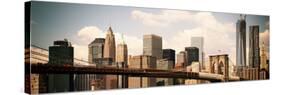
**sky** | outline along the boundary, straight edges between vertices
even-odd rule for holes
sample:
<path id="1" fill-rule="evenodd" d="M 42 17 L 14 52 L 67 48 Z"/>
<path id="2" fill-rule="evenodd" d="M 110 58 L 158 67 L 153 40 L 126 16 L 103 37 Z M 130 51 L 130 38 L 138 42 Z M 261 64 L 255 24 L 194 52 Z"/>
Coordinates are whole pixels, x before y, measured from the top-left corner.
<path id="1" fill-rule="evenodd" d="M 153 34 L 161 36 L 163 41 L 163 49 L 170 48 L 176 50 L 176 53 L 184 50 L 184 47 L 189 47 L 191 44 L 191 37 L 204 37 L 204 45 L 205 59 L 210 55 L 219 54 L 229 54 L 231 62 L 235 64 L 236 30 L 236 21 L 240 18 L 239 14 L 197 11 L 181 10 L 175 10 L 151 8 L 128 7 L 120 6 L 99 5 L 89 4 L 58 3 L 46 2 L 38 2 L 34 1 L 31 6 L 31 44 L 47 49 L 48 47 L 53 45 L 53 41 L 67 39 L 71 42 L 74 48 L 74 54 L 75 58 L 87 60 L 88 58 L 88 44 L 96 38 L 105 37 L 105 33 L 110 26 L 112 27 L 115 37 L 116 45 L 121 42 L 121 36 L 123 33 L 125 42 L 127 43 L 129 55 L 142 55 L 142 45 L 143 41 L 142 39 L 144 34 Z M 267 52 L 269 52 L 269 16 L 264 16 L 247 14 L 246 20 L 247 26 L 247 36 L 248 34 L 250 25 L 260 25 L 260 41 L 265 43 Z"/>

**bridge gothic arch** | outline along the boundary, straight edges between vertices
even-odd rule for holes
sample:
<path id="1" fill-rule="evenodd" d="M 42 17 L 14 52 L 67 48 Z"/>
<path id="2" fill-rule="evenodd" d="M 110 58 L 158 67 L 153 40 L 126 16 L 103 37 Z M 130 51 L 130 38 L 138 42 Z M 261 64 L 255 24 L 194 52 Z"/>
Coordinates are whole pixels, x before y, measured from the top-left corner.
<path id="1" fill-rule="evenodd" d="M 210 62 L 209 67 L 209 72 L 211 73 L 224 75 L 224 76 L 223 80 L 226 81 L 228 81 L 229 77 L 229 62 L 228 55 L 226 54 L 222 54 L 224 55 L 215 55 L 209 56 L 209 64 Z"/>

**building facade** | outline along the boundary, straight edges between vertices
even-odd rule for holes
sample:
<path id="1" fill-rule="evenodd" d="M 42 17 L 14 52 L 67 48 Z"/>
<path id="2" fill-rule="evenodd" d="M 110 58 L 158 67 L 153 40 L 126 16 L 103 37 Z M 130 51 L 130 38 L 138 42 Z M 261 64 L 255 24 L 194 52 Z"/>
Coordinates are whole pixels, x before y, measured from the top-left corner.
<path id="1" fill-rule="evenodd" d="M 109 27 L 108 31 L 107 29 L 106 39 L 105 37 L 104 52 L 104 58 L 112 58 L 113 62 L 115 62 L 115 58 L 116 54 L 115 56 L 116 50 L 115 39 L 114 34 L 111 27 Z"/>
<path id="2" fill-rule="evenodd" d="M 158 59 L 157 62 L 157 69 L 162 70 L 172 70 L 174 67 L 174 61 L 166 59 Z M 156 85 L 158 86 L 162 86 L 173 85 L 173 78 L 157 78 L 156 81 Z"/>
<path id="3" fill-rule="evenodd" d="M 95 40 L 91 42 L 88 46 L 88 58 L 89 64 L 94 64 L 98 67 L 101 67 L 103 62 L 102 61 L 103 57 L 104 59 L 104 49 L 105 39 L 103 38 L 96 38 Z M 105 87 L 101 87 L 102 85 L 106 85 L 104 83 L 106 82 L 102 82 L 100 81 L 105 81 L 105 77 L 106 76 L 102 75 L 89 74 L 89 78 L 90 84 L 97 84 L 95 85 L 90 85 L 90 90 L 94 90 L 105 89 Z M 99 85 L 98 83 L 93 83 L 96 82 L 99 81 Z"/>
<path id="4" fill-rule="evenodd" d="M 74 77 L 74 91 L 87 91 L 91 90 L 90 87 L 91 89 L 90 82 L 90 78 L 89 74 L 75 74 Z"/>
<path id="5" fill-rule="evenodd" d="M 105 39 L 103 38 L 96 38 L 95 40 L 91 42 L 88 46 L 88 60 L 90 64 L 95 64 L 100 63 L 96 61 L 96 59 L 101 58 L 103 58 L 104 49 Z"/>
<path id="6" fill-rule="evenodd" d="M 260 72 L 259 73 L 259 68 L 256 68 L 244 67 L 242 72 L 242 76 L 239 78 L 242 78 L 246 80 L 259 80 L 259 76 Z"/>
<path id="7" fill-rule="evenodd" d="M 184 66 L 187 66 L 186 53 L 187 55 L 186 51 L 182 51 L 177 54 L 177 58 L 176 65 L 175 66 L 179 68 L 180 67 L 184 68 Z"/>
<path id="8" fill-rule="evenodd" d="M 118 44 L 117 46 L 117 50 L 116 54 L 117 52 L 116 61 L 119 69 L 120 68 L 127 68 L 128 66 L 128 51 L 127 46 L 124 41 L 123 39 L 122 43 Z M 124 75 L 118 75 L 118 88 L 128 88 L 128 76 Z"/>
<path id="9" fill-rule="evenodd" d="M 204 38 L 202 37 L 192 37 L 191 40 L 191 46 L 193 47 L 197 47 L 199 50 L 199 60 L 200 70 L 204 69 L 205 68 L 204 61 L 204 51 L 203 53 L 204 49 Z"/>
<path id="10" fill-rule="evenodd" d="M 187 57 L 186 53 L 187 55 L 186 51 L 181 51 L 177 54 L 176 61 L 177 59 L 175 66 L 176 67 L 172 70 L 181 71 L 185 71 L 185 68 L 187 65 L 186 55 Z M 174 83 L 175 85 L 184 84 L 185 82 L 185 80 L 183 79 L 174 79 Z"/>
<path id="11" fill-rule="evenodd" d="M 259 26 L 257 25 L 253 25 L 255 26 L 250 26 L 249 29 L 249 67 L 254 68 L 259 68 L 260 66 L 260 55 L 259 40 Z"/>
<path id="12" fill-rule="evenodd" d="M 105 37 L 104 52 L 104 56 L 103 60 L 104 65 L 112 67 L 117 67 L 116 62 L 116 52 L 115 37 L 113 31 L 111 27 L 109 27 L 108 31 L 107 29 L 106 39 Z M 105 75 L 105 89 L 113 89 L 117 88 L 118 84 L 117 75 Z"/>
<path id="13" fill-rule="evenodd" d="M 119 44 L 117 45 L 117 49 L 116 54 L 117 52 L 116 58 L 116 62 L 126 62 L 127 64 L 128 58 L 128 52 L 127 45 L 124 43 Z"/>
<path id="14" fill-rule="evenodd" d="M 186 47 L 185 50 L 187 54 L 186 53 L 186 57 L 187 63 L 184 67 L 188 66 L 192 64 L 192 62 L 196 61 L 197 63 L 199 60 L 199 49 L 196 47 Z"/>
<path id="15" fill-rule="evenodd" d="M 54 45 L 49 47 L 49 63 L 47 64 L 62 65 L 69 65 L 73 66 L 74 62 L 74 48 L 72 47 L 70 42 L 69 42 L 65 39 L 66 40 L 62 40 L 54 41 Z M 73 74 L 49 74 L 48 77 L 48 92 L 65 92 L 74 91 L 74 83 L 73 78 L 74 78 Z"/>
<path id="16" fill-rule="evenodd" d="M 236 69 L 239 69 L 238 72 L 239 70 L 240 72 L 240 68 L 238 67 L 242 67 L 246 66 L 246 19 L 245 21 L 246 17 L 245 15 L 240 15 L 240 19 L 237 21 L 236 26 L 236 65 L 238 68 Z"/>
<path id="17" fill-rule="evenodd" d="M 91 79 L 94 79 L 94 76 L 90 74 L 74 74 L 74 91 L 87 91 L 91 90 L 91 84 L 90 86 L 91 82 Z M 74 66 L 96 66 L 96 64 L 89 64 L 89 62 L 87 61 L 75 58 L 74 59 Z"/>
<path id="18" fill-rule="evenodd" d="M 162 37 L 152 34 L 148 35 L 144 35 L 143 38 L 143 55 L 147 55 L 156 57 L 158 59 L 162 59 Z"/>
<path id="19" fill-rule="evenodd" d="M 156 69 L 156 57 L 145 55 L 142 55 L 138 56 L 130 56 L 129 59 L 129 64 L 128 68 L 133 68 L 148 69 L 148 68 L 152 69 Z M 129 80 L 128 84 L 128 88 L 138 88 L 149 87 L 156 86 L 156 78 L 140 77 L 129 77 L 128 82 Z"/>
<path id="20" fill-rule="evenodd" d="M 260 69 L 263 70 L 263 69 L 268 72 L 269 71 L 269 67 L 267 63 L 267 58 L 268 60 L 265 50 L 264 42 L 261 48 L 261 56 L 260 65 Z"/>
<path id="21" fill-rule="evenodd" d="M 163 49 L 162 52 L 163 50 L 163 54 L 162 59 L 166 59 L 174 62 L 175 65 L 175 50 L 171 49 Z"/>

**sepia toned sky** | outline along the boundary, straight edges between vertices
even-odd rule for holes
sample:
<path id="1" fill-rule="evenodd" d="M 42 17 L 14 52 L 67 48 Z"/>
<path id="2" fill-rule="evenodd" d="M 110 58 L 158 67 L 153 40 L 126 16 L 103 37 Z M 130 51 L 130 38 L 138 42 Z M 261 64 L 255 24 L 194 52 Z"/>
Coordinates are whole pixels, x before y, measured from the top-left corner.
<path id="1" fill-rule="evenodd" d="M 155 34 L 161 36 L 163 40 L 163 49 L 168 48 L 175 49 L 177 53 L 181 51 L 186 47 L 190 46 L 191 37 L 195 37 L 200 36 L 204 37 L 204 51 L 207 59 L 208 55 L 219 54 L 229 54 L 232 62 L 235 63 L 236 31 L 236 22 L 239 18 L 239 14 L 226 13 L 206 12 L 199 11 L 177 10 L 161 9 L 145 8 L 131 7 L 111 6 L 87 4 L 56 3 L 47 2 L 32 2 L 31 9 L 31 44 L 48 49 L 48 47 L 52 45 L 54 40 L 62 40 L 66 38 L 71 42 L 75 49 L 75 53 L 74 54 L 76 58 L 80 58 L 86 60 L 88 59 L 88 44 L 96 38 L 101 37 L 105 37 L 105 33 L 109 26 L 111 26 L 115 35 L 116 44 L 121 43 L 121 35 L 124 34 L 124 39 L 128 46 L 128 51 L 129 55 L 142 55 L 142 36 L 145 34 Z M 260 25 L 260 40 L 265 43 L 268 53 L 269 49 L 269 16 L 247 15 L 246 19 L 247 27 L 247 32 L 249 32 L 249 25 Z"/>

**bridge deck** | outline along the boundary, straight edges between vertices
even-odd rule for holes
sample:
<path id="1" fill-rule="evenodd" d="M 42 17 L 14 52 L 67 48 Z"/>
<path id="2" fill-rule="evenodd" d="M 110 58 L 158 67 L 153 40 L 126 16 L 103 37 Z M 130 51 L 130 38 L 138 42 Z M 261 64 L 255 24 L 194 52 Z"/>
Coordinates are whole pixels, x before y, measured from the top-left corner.
<path id="1" fill-rule="evenodd" d="M 26 64 L 26 72 L 28 72 L 34 74 L 101 74 L 120 75 L 126 75 L 130 77 L 146 77 L 165 78 L 174 78 L 193 79 L 208 80 L 212 82 L 217 82 L 222 81 L 223 77 L 222 75 L 206 73 L 192 72 L 175 71 L 169 70 L 149 69 L 126 68 L 106 67 L 101 68 L 93 66 L 79 66 L 59 65 L 39 64 Z"/>

